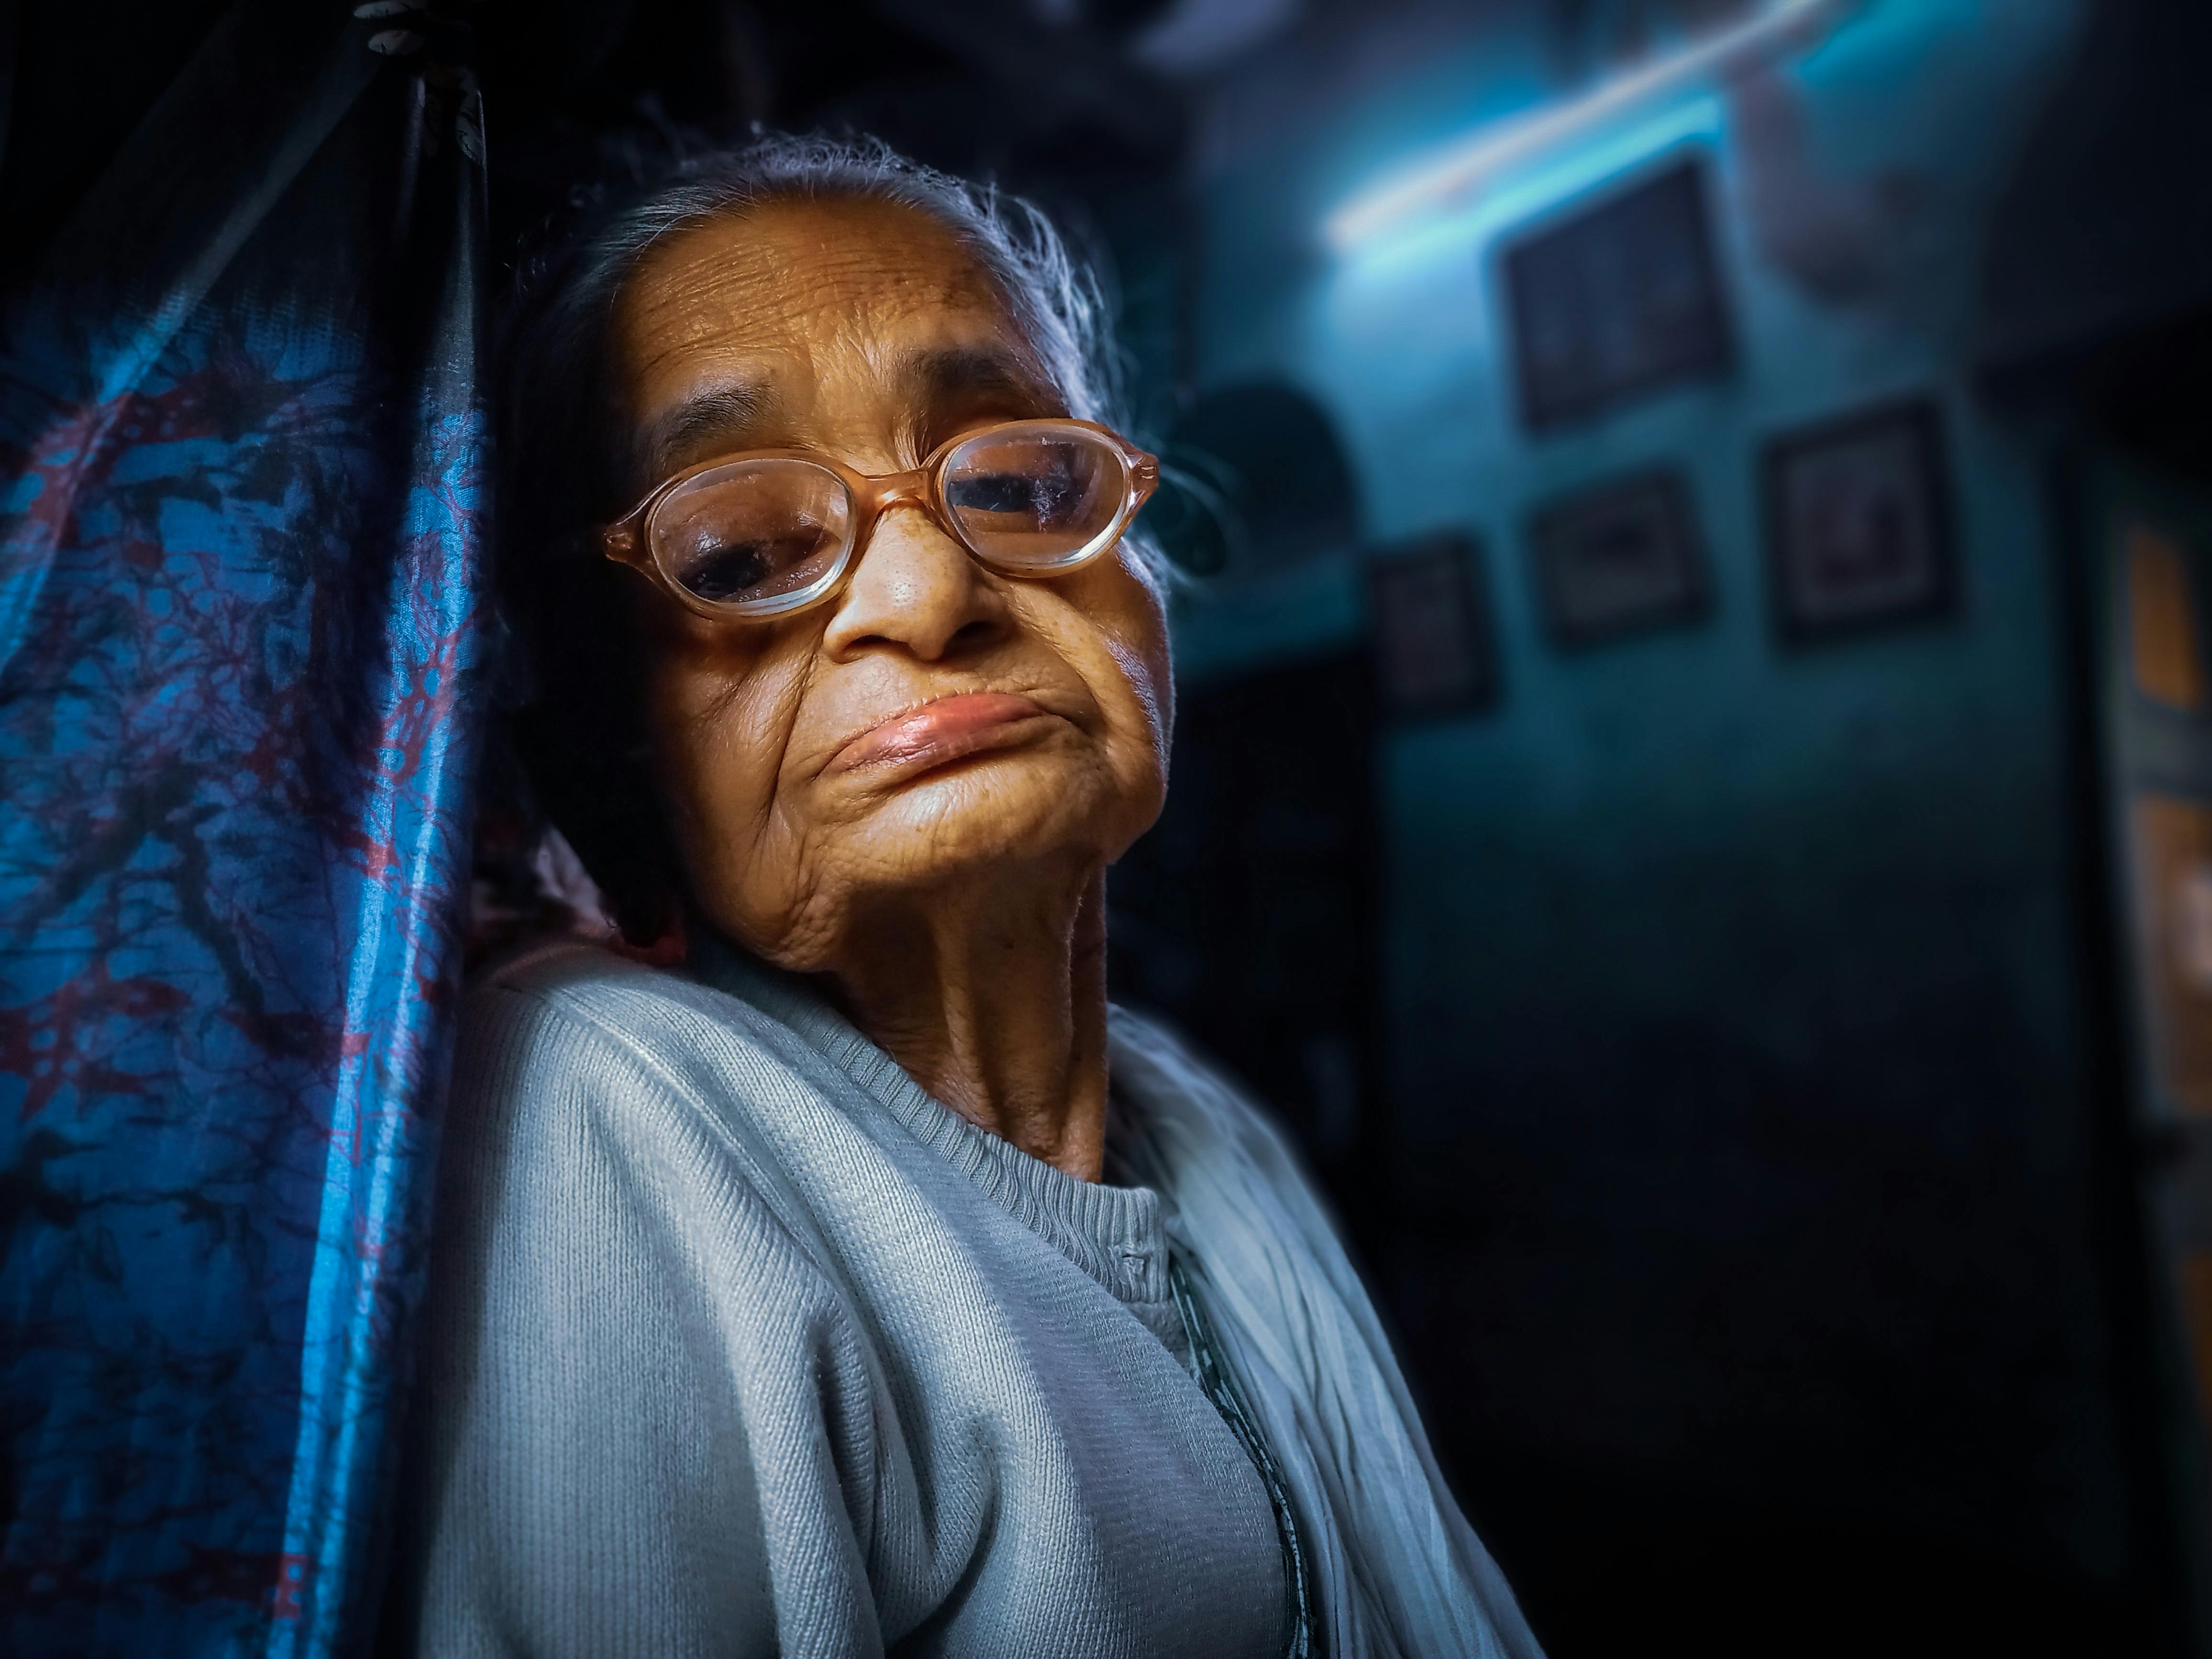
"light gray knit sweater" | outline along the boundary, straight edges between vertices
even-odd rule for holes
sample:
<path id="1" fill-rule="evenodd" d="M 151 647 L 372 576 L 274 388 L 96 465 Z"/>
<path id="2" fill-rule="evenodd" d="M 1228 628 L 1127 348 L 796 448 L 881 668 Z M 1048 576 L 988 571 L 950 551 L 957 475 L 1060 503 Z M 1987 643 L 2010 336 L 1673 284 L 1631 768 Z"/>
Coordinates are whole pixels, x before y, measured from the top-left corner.
<path id="1" fill-rule="evenodd" d="M 426 1353 L 399 1541 L 401 1642 L 428 1656 L 968 1655 L 1279 1656 L 1287 1634 L 1283 1556 L 1267 1490 L 1247 1451 L 1194 1378 L 1168 1273 L 1170 1242 L 1279 1470 L 1311 1559 L 1321 1635 L 1331 1654 L 1536 1654 L 1507 1590 L 1444 1491 L 1365 1297 L 1278 1138 L 1162 1031 L 1114 1013 L 1115 1163 L 1136 1185 L 1085 1184 L 1027 1156 L 944 1107 L 796 981 L 722 952 L 698 980 L 564 944 L 507 964 L 469 998 L 441 1179 Z"/>

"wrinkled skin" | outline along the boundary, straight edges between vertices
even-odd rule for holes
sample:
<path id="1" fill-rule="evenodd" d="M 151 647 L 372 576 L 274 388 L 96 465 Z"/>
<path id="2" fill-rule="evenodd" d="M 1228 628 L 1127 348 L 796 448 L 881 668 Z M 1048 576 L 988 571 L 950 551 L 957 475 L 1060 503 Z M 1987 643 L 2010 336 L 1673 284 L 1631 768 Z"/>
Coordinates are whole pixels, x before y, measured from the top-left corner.
<path id="1" fill-rule="evenodd" d="M 635 603 L 648 649 L 647 720 L 664 796 L 693 901 L 706 922 L 771 963 L 817 976 L 855 1022 L 939 1098 L 1036 1156 L 1089 1180 L 1098 1178 L 1105 1114 L 1103 872 L 1155 819 L 1164 798 L 1171 697 L 1161 598 L 1134 559 L 1119 548 L 1076 571 L 1045 580 L 1005 577 L 983 568 L 918 507 L 887 513 L 839 598 L 767 623 L 701 618 L 641 577 Z M 678 467 L 750 448 L 802 448 L 875 476 L 910 468 L 950 436 L 994 420 L 1066 412 L 985 275 L 952 236 L 919 212 L 888 204 L 782 202 L 687 230 L 658 246 L 623 290 L 615 334 L 641 491 Z"/>

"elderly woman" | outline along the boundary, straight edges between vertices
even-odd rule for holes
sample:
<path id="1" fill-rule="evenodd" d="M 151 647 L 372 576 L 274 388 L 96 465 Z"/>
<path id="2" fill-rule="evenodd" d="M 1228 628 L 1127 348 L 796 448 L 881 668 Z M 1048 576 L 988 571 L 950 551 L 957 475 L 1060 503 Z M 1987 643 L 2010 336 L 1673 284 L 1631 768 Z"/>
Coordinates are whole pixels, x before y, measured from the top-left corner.
<path id="1" fill-rule="evenodd" d="M 1108 1004 L 1103 973 L 1103 872 L 1156 817 L 1165 789 L 1171 695 L 1158 567 L 1129 528 L 1157 477 L 1153 459 L 1103 424 L 1094 305 L 1051 230 L 1031 210 L 862 145 L 776 139 L 700 166 L 614 210 L 543 272 L 513 349 L 501 581 L 536 678 L 524 736 L 537 786 L 636 941 L 681 938 L 680 967 L 576 943 L 540 947 L 490 972 L 469 999 L 441 1180 L 427 1358 L 402 1539 L 399 1638 L 428 1655 L 1534 1655 L 1509 1593 L 1444 1486 L 1369 1300 L 1277 1131 L 1170 1034 Z"/>

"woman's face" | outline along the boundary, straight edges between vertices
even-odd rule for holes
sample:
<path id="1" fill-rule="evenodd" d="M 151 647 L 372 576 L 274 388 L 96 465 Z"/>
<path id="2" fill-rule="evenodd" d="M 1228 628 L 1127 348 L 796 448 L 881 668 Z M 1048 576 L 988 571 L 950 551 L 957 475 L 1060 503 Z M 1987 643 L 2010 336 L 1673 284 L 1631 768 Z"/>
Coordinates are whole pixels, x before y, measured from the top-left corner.
<path id="1" fill-rule="evenodd" d="M 929 902 L 1002 904 L 1085 880 L 1151 825 L 1164 798 L 1171 694 L 1160 597 L 1122 549 L 1052 579 L 1006 578 L 984 568 L 917 507 L 886 513 L 838 598 L 766 623 L 702 618 L 642 580 L 635 600 L 647 647 L 647 720 L 680 858 L 705 915 L 730 936 L 781 965 L 804 971 L 834 967 L 866 931 Z M 789 202 L 687 230 L 659 246 L 625 288 L 615 322 L 619 367 L 644 487 L 690 464 L 751 448 L 805 448 L 872 476 L 907 470 L 957 433 L 998 420 L 1066 412 L 983 273 L 951 235 L 921 214 L 892 204 Z"/>

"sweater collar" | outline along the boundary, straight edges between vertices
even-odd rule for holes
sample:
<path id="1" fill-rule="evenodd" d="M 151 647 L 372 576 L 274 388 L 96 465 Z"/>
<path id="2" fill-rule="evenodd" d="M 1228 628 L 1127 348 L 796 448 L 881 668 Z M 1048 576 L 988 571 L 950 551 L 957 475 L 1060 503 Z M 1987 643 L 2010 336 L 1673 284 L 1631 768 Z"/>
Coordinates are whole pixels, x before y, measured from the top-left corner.
<path id="1" fill-rule="evenodd" d="M 1172 1309 L 1160 1194 L 1150 1187 L 1088 1182 L 1030 1156 L 928 1094 L 887 1053 L 865 1036 L 806 979 L 764 962 L 702 927 L 694 927 L 687 969 L 701 982 L 737 998 L 783 1024 L 824 1056 L 916 1139 L 939 1154 L 1019 1221 L 1062 1253 L 1119 1299 L 1139 1309 Z M 1115 1096 L 1115 1112 L 1128 1109 L 1125 1098 Z"/>

